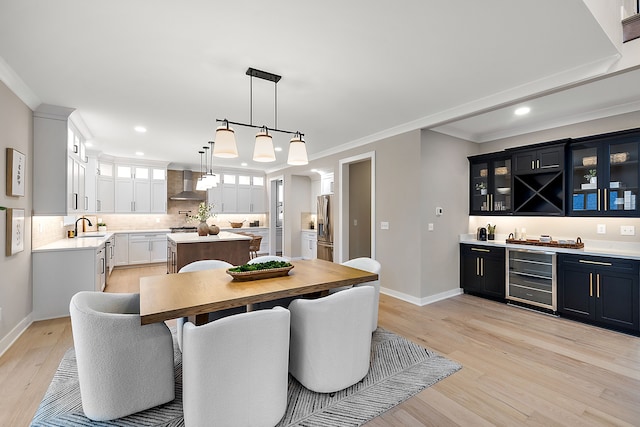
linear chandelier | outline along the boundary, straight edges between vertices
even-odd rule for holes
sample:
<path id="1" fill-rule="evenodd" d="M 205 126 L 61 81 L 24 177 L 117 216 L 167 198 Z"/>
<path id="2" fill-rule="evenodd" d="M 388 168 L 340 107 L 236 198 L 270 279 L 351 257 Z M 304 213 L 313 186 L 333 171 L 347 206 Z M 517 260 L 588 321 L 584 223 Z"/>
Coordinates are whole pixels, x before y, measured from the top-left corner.
<path id="1" fill-rule="evenodd" d="M 238 157 L 238 153 L 234 130 L 228 125 L 240 126 L 259 129 L 255 139 L 253 160 L 257 162 L 271 162 L 276 160 L 272 137 L 269 132 L 276 132 L 294 135 L 290 142 L 287 164 L 292 165 L 305 165 L 309 163 L 304 138 L 304 134 L 298 131 L 290 131 L 277 128 L 277 84 L 282 76 L 248 67 L 246 74 L 250 76 L 250 100 L 251 104 L 249 124 L 222 119 L 215 120 L 223 125 L 217 127 L 215 137 L 215 144 L 211 155 L 222 158 L 233 158 Z M 275 91 L 274 127 L 270 128 L 265 125 L 257 126 L 253 124 L 253 77 L 273 82 Z"/>

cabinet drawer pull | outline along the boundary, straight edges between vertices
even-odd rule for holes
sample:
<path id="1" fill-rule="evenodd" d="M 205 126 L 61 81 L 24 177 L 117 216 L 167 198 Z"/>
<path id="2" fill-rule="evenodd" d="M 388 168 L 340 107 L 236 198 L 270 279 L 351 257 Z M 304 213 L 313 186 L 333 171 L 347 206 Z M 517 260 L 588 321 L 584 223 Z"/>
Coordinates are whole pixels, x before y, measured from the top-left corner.
<path id="1" fill-rule="evenodd" d="M 588 260 L 584 260 L 580 259 L 579 262 L 581 263 L 598 265 L 607 266 L 612 266 L 612 263 L 604 262 L 592 261 Z"/>
<path id="2" fill-rule="evenodd" d="M 596 275 L 597 292 L 596 295 L 597 298 L 600 298 L 600 276 L 598 272 Z"/>
<path id="3" fill-rule="evenodd" d="M 481 277 L 484 277 L 484 260 L 482 257 L 480 260 L 481 273 Z"/>
<path id="4" fill-rule="evenodd" d="M 600 189 L 598 189 L 597 192 L 597 209 L 599 212 L 601 208 L 600 197 L 601 197 L 600 193 Z"/>
<path id="5" fill-rule="evenodd" d="M 532 170 L 535 169 L 535 162 L 533 159 L 531 162 L 531 168 Z"/>
<path id="6" fill-rule="evenodd" d="M 593 297 L 593 273 L 589 273 L 589 285 L 590 293 L 589 291 L 590 297 Z"/>
<path id="7" fill-rule="evenodd" d="M 603 197 L 604 204 L 603 202 L 604 210 L 606 211 L 608 210 L 607 193 L 607 189 L 604 189 L 604 199 Z"/>
<path id="8" fill-rule="evenodd" d="M 479 259 L 477 256 L 476 261 L 476 275 L 479 276 Z"/>
<path id="9" fill-rule="evenodd" d="M 538 160 L 540 159 L 536 160 L 536 167 L 539 168 L 540 168 L 540 160 Z"/>
<path id="10" fill-rule="evenodd" d="M 477 248 L 473 247 L 475 248 L 471 248 L 472 251 L 483 252 L 490 252 L 490 250 L 486 249 Z"/>

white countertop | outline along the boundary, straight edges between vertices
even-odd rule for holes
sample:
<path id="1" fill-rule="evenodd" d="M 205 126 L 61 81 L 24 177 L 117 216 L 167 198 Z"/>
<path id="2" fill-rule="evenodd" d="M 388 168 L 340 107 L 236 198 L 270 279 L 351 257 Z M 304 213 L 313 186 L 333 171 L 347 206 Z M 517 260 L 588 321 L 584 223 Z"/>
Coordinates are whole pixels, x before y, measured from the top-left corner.
<path id="1" fill-rule="evenodd" d="M 576 254 L 581 255 L 604 256 L 640 260 L 640 243 L 632 242 L 608 241 L 583 241 L 585 246 L 581 249 L 574 249 L 553 247 L 506 243 L 506 238 L 496 240 L 478 241 L 473 234 L 461 234 L 458 242 L 477 245 L 501 247 L 515 249 L 523 249 L 536 250 L 550 252 Z"/>
<path id="2" fill-rule="evenodd" d="M 188 233 L 174 233 L 168 234 L 168 238 L 174 242 L 179 244 L 184 243 L 216 242 L 223 241 L 246 240 L 251 240 L 252 237 L 245 235 L 225 231 L 221 231 L 218 235 L 199 236 L 196 232 Z"/>
<path id="3" fill-rule="evenodd" d="M 114 233 L 110 232 L 88 232 L 79 235 L 82 236 L 89 236 L 85 237 L 65 238 L 42 246 L 31 250 L 33 252 L 64 251 L 75 250 L 95 250 L 104 244 Z"/>

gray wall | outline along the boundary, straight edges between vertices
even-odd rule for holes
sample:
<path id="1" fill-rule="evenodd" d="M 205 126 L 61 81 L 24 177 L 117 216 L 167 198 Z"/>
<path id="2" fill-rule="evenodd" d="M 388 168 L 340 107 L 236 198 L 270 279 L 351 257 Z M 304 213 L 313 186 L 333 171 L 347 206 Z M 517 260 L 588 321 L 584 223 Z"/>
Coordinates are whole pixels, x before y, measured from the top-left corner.
<path id="1" fill-rule="evenodd" d="M 31 243 L 32 177 L 33 156 L 32 151 L 32 111 L 8 89 L 4 84 L 0 82 L 0 130 L 1 156 L 0 163 L 2 172 L 0 174 L 0 206 L 25 209 L 26 220 L 25 225 L 25 242 L 24 251 L 12 256 L 7 256 L 5 248 L 6 237 L 6 211 L 0 211 L 0 306 L 2 310 L 2 318 L 0 322 L 0 353 L 2 353 L 21 330 L 29 322 L 32 309 Z M 26 187 L 24 197 L 6 197 L 6 148 L 14 148 L 27 156 Z"/>

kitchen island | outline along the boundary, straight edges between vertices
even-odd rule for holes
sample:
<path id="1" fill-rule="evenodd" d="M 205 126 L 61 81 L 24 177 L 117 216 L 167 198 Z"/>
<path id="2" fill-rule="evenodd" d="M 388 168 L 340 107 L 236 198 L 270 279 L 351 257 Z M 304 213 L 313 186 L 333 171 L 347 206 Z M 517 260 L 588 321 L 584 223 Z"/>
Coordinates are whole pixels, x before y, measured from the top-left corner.
<path id="1" fill-rule="evenodd" d="M 222 260 L 230 263 L 234 265 L 241 265 L 246 263 L 250 259 L 249 252 L 249 244 L 251 240 L 250 236 L 243 235 L 225 231 L 221 231 L 218 235 L 198 236 L 198 233 L 172 233 L 167 235 L 167 273 L 176 273 L 184 266 L 192 262 L 200 260 L 213 259 Z"/>

